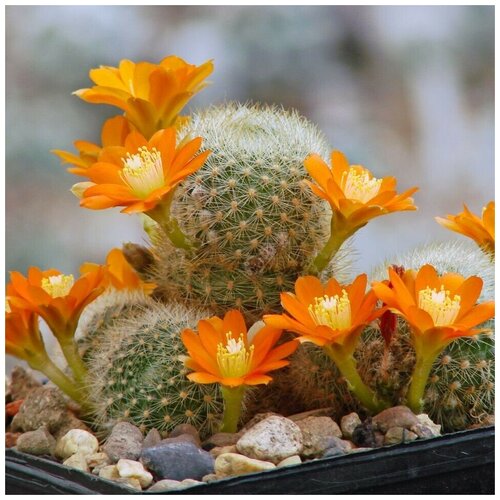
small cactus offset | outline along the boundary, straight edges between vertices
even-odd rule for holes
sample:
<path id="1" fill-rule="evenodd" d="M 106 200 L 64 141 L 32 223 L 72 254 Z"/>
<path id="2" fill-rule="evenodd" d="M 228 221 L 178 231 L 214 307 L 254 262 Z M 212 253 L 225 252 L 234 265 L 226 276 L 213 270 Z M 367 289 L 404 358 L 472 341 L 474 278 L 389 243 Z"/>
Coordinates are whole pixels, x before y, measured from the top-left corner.
<path id="1" fill-rule="evenodd" d="M 207 316 L 207 312 L 177 304 L 164 305 L 151 303 L 138 314 L 134 312 L 130 318 L 124 316 L 107 327 L 102 335 L 99 349 L 93 349 L 87 359 L 88 373 L 86 381 L 90 388 L 90 404 L 94 409 L 93 420 L 102 433 L 106 433 L 117 421 L 129 421 L 144 431 L 155 428 L 164 433 L 181 423 L 188 423 L 196 426 L 202 436 L 215 432 L 220 424 L 221 401 L 218 389 L 215 385 L 200 386 L 187 380 L 184 362 L 186 352 L 180 340 L 180 332 L 187 327 L 193 327 L 199 319 Z"/>
<path id="2" fill-rule="evenodd" d="M 158 258 L 151 277 L 166 296 L 180 296 L 200 305 L 209 306 L 218 314 L 236 305 L 252 320 L 258 319 L 262 313 L 276 310 L 279 306 L 279 292 L 292 288 L 295 280 L 308 266 L 328 237 L 331 212 L 327 204 L 313 193 L 306 182 L 308 175 L 303 166 L 304 159 L 312 152 L 328 156 L 328 146 L 322 134 L 310 123 L 296 113 L 273 107 L 232 103 L 199 112 L 193 115 L 188 127 L 180 131 L 180 136 L 203 136 L 203 148 L 212 151 L 203 167 L 185 180 L 176 193 L 171 209 L 183 232 L 195 247 L 193 256 L 173 248 L 167 238 L 157 234 L 153 239 L 153 252 Z M 345 271 L 345 261 L 342 268 L 333 266 L 336 272 Z"/>

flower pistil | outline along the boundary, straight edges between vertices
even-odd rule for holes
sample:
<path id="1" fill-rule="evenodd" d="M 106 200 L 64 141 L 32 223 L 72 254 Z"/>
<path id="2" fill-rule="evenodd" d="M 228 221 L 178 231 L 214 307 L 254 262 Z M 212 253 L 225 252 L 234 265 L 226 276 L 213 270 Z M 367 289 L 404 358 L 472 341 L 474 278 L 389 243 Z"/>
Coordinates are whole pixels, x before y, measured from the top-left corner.
<path id="1" fill-rule="evenodd" d="M 419 291 L 418 307 L 429 313 L 433 320 L 435 326 L 439 326 L 452 325 L 459 314 L 461 297 L 457 294 L 451 299 L 449 291 L 444 289 L 443 284 L 439 292 L 435 289 L 437 288 L 432 289 L 428 286 L 424 289 Z"/>
<path id="2" fill-rule="evenodd" d="M 374 177 L 370 178 L 370 176 L 366 170 L 359 173 L 355 167 L 350 167 L 349 170 L 342 174 L 341 185 L 342 188 L 346 197 L 347 198 L 359 201 L 363 203 L 366 203 L 378 194 L 382 183 L 382 179 L 378 179 Z"/>
<path id="3" fill-rule="evenodd" d="M 53 298 L 64 297 L 68 295 L 74 283 L 74 279 L 73 275 L 68 275 L 60 274 L 54 276 L 44 277 L 41 281 L 41 285 L 42 289 L 46 292 Z"/>
<path id="4" fill-rule="evenodd" d="M 346 290 L 342 290 L 342 296 L 337 295 L 333 296 L 324 295 L 323 297 L 315 297 L 315 303 L 309 305 L 308 310 L 312 318 L 317 325 L 325 325 L 336 330 L 348 329 L 351 325 L 351 307 L 348 295 Z"/>
<path id="5" fill-rule="evenodd" d="M 122 159 L 124 166 L 121 172 L 122 179 L 138 197 L 144 199 L 155 190 L 161 188 L 165 183 L 161 154 L 154 147 L 150 150 L 145 147 L 141 147 L 136 154 L 127 153 L 126 157 Z"/>
<path id="6" fill-rule="evenodd" d="M 226 345 L 219 343 L 217 347 L 217 363 L 221 373 L 225 377 L 232 378 L 236 378 L 244 376 L 250 371 L 254 350 L 254 346 L 252 344 L 247 351 L 243 338 L 243 334 L 240 335 L 237 341 L 232 337 L 232 333 L 228 332 L 226 335 Z"/>

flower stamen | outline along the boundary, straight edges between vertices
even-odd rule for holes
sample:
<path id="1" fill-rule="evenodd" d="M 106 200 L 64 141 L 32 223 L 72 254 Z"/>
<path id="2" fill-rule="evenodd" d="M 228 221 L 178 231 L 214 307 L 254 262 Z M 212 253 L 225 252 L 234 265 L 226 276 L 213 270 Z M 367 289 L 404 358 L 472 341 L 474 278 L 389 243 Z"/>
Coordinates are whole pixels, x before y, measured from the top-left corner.
<path id="1" fill-rule="evenodd" d="M 377 195 L 380 189 L 382 183 L 382 179 L 370 178 L 370 174 L 366 170 L 359 174 L 356 168 L 351 167 L 348 172 L 344 172 L 342 176 L 341 185 L 346 198 L 355 200 L 366 203 Z"/>
<path id="2" fill-rule="evenodd" d="M 431 289 L 428 285 L 426 289 L 419 291 L 419 308 L 422 309 L 430 314 L 434 322 L 434 326 L 441 326 L 452 325 L 459 314 L 461 297 L 456 294 L 452 300 L 449 291 L 444 289 L 443 284 L 439 292 L 435 288 Z"/>
<path id="3" fill-rule="evenodd" d="M 315 304 L 310 304 L 308 310 L 312 318 L 317 325 L 324 325 L 336 330 L 343 330 L 351 328 L 351 307 L 349 298 L 346 290 L 342 290 L 342 296 L 336 295 L 332 297 L 327 295 L 320 297 L 314 297 Z"/>
<path id="4" fill-rule="evenodd" d="M 238 341 L 232 337 L 232 332 L 228 332 L 226 335 L 226 345 L 219 343 L 217 347 L 217 362 L 221 373 L 223 377 L 232 378 L 236 378 L 244 376 L 250 371 L 254 350 L 254 346 L 252 344 L 247 351 L 243 338 L 243 334 L 240 334 Z"/>
<path id="5" fill-rule="evenodd" d="M 126 157 L 122 159 L 124 165 L 120 175 L 124 181 L 138 197 L 144 199 L 155 190 L 161 188 L 165 183 L 161 154 L 154 147 L 150 150 L 145 147 L 141 147 L 136 154 L 132 155 L 128 152 Z"/>
<path id="6" fill-rule="evenodd" d="M 74 283 L 74 279 L 73 275 L 65 275 L 61 274 L 54 276 L 46 277 L 42 279 L 41 284 L 42 289 L 46 292 L 53 298 L 64 297 L 68 295 Z"/>

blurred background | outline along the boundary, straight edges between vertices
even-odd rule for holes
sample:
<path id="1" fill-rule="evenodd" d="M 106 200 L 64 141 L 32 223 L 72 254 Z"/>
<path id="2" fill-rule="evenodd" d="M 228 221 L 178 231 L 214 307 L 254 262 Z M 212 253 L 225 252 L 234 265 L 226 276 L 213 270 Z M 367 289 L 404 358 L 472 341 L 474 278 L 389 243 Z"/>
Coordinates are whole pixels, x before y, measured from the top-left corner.
<path id="1" fill-rule="evenodd" d="M 71 150 L 75 138 L 98 142 L 103 119 L 116 114 L 115 108 L 86 104 L 70 93 L 91 85 L 87 71 L 102 64 L 114 66 L 123 58 L 156 62 L 173 53 L 196 65 L 214 58 L 215 70 L 210 79 L 212 84 L 194 98 L 186 110 L 230 100 L 272 102 L 295 109 L 322 128 L 332 147 L 344 151 L 351 161 L 369 167 L 376 176 L 396 175 L 400 191 L 418 184 L 420 190 L 414 197 L 420 211 L 395 214 L 375 220 L 356 235 L 357 271 L 364 272 L 392 255 L 422 243 L 462 238 L 438 226 L 433 216 L 460 212 L 465 201 L 476 214 L 494 195 L 494 6 L 315 6 L 219 6 L 79 7 L 65 6 L 7 6 L 6 11 L 6 269 L 26 272 L 28 266 L 55 267 L 67 274 L 76 272 L 83 261 L 102 262 L 108 250 L 126 241 L 142 242 L 144 238 L 138 219 L 115 210 L 98 211 L 82 210 L 68 188 L 78 179 L 65 171 L 50 149 Z"/>

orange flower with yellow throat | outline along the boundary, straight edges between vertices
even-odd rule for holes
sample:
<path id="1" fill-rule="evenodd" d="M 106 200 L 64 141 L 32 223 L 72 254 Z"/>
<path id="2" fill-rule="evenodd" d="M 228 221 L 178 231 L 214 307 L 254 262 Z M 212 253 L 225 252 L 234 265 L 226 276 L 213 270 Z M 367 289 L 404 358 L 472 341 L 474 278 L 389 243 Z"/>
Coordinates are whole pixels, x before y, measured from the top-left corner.
<path id="1" fill-rule="evenodd" d="M 306 158 L 304 166 L 316 183 L 308 182 L 314 193 L 328 202 L 332 208 L 331 236 L 324 248 L 315 259 L 312 270 L 318 272 L 323 270 L 344 241 L 365 225 L 373 218 L 399 211 L 417 210 L 410 195 L 418 191 L 417 187 L 412 188 L 399 195 L 396 191 L 396 181 L 394 177 L 375 178 L 369 170 L 359 165 L 350 165 L 345 155 L 339 151 L 333 151 L 331 155 L 331 169 L 318 154 L 313 154 Z"/>
<path id="2" fill-rule="evenodd" d="M 357 371 L 354 352 L 363 329 L 383 313 L 385 309 L 377 309 L 377 299 L 372 291 L 366 291 L 367 275 L 361 274 L 350 285 L 342 286 L 333 277 L 324 286 L 319 279 L 313 276 L 299 277 L 295 284 L 295 293 L 285 292 L 281 294 L 281 303 L 286 313 L 279 315 L 264 315 L 264 322 L 270 326 L 287 330 L 297 333 L 300 342 L 311 342 L 322 347 L 326 354 L 332 359 L 348 382 L 350 388 L 366 408 L 375 411 L 382 409 L 386 404 L 377 398 L 374 392 L 364 384 Z"/>
<path id="3" fill-rule="evenodd" d="M 124 213 L 150 212 L 170 195 L 175 187 L 187 176 L 200 168 L 210 153 L 208 150 L 199 154 L 202 138 L 196 138 L 176 148 L 176 132 L 173 127 L 158 132 L 148 141 L 138 132 L 132 132 L 126 137 L 124 146 L 107 149 L 103 151 L 98 162 L 94 164 L 84 172 L 90 181 L 75 184 L 72 189 L 73 193 L 80 198 L 80 206 L 96 210 L 121 206 Z"/>
<path id="4" fill-rule="evenodd" d="M 449 273 L 439 276 L 433 266 L 428 264 L 423 266 L 419 271 L 407 270 L 401 278 L 393 269 L 389 268 L 390 283 L 376 282 L 372 284 L 375 295 L 386 304 L 388 308 L 405 319 L 411 327 L 412 341 L 416 355 L 416 365 L 407 397 L 409 406 L 416 411 L 420 411 L 422 398 L 430 371 L 437 356 L 450 342 L 459 337 L 476 335 L 485 330 L 477 327 L 494 316 L 494 301 L 477 304 L 483 285 L 482 280 L 476 276 L 465 278 L 459 274 Z"/>
<path id="5" fill-rule="evenodd" d="M 36 267 L 29 268 L 27 278 L 18 272 L 11 272 L 11 280 L 7 287 L 7 300 L 12 308 L 30 311 L 43 318 L 60 344 L 67 361 L 74 373 L 77 381 L 81 382 L 86 370 L 77 353 L 74 335 L 81 314 L 84 308 L 104 291 L 103 282 L 103 268 L 100 266 L 95 269 L 84 274 L 75 281 L 73 275 L 65 275 L 54 269 L 43 271 Z"/>
<path id="6" fill-rule="evenodd" d="M 30 367 L 43 373 L 73 399 L 78 402 L 82 396 L 71 380 L 51 361 L 46 351 L 39 327 L 39 317 L 33 310 L 18 308 L 10 305 L 8 298 L 6 302 L 5 329 L 5 345 L 6 353 L 26 361 Z"/>
<path id="7" fill-rule="evenodd" d="M 185 362 L 187 367 L 194 371 L 186 376 L 194 382 L 203 384 L 220 383 L 225 403 L 223 430 L 227 432 L 235 432 L 241 409 L 241 402 L 244 392 L 245 386 L 269 383 L 273 379 L 267 373 L 290 364 L 285 358 L 294 352 L 297 347 L 297 341 L 291 341 L 275 346 L 282 334 L 282 330 L 258 323 L 248 332 L 243 316 L 238 310 L 230 310 L 223 318 L 213 317 L 198 322 L 198 333 L 186 328 L 182 333 L 181 337 L 190 357 Z"/>
<path id="8" fill-rule="evenodd" d="M 456 215 L 447 215 L 446 218 L 436 217 L 436 221 L 444 227 L 458 233 L 473 239 L 485 252 L 494 254 L 495 250 L 495 202 L 491 200 L 483 209 L 481 218 L 471 212 L 464 203 L 464 211 Z"/>
<path id="9" fill-rule="evenodd" d="M 122 60 L 117 67 L 103 66 L 91 70 L 89 74 L 91 80 L 95 83 L 94 87 L 79 90 L 74 93 L 86 102 L 98 104 L 106 104 L 118 107 L 124 111 L 124 115 L 134 128 L 148 139 L 157 131 L 175 125 L 180 112 L 192 97 L 206 86 L 205 80 L 213 71 L 213 61 L 208 61 L 199 66 L 189 64 L 182 59 L 173 55 L 164 58 L 159 64 L 144 62 L 135 63 L 129 60 Z"/>

